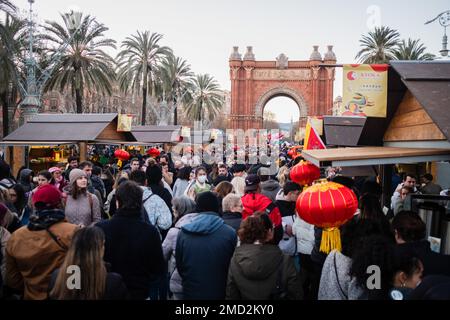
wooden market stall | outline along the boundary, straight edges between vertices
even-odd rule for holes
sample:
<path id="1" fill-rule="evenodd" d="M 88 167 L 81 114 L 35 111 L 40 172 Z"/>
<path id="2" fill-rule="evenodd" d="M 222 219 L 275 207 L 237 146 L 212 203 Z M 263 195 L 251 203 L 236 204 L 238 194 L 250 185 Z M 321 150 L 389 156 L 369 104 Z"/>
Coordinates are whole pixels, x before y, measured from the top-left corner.
<path id="1" fill-rule="evenodd" d="M 31 169 L 38 171 L 42 169 L 46 169 L 54 165 L 59 162 L 65 162 L 69 156 L 76 152 L 74 148 L 68 147 L 77 145 L 79 156 L 81 161 L 85 160 L 87 156 L 87 144 L 122 144 L 136 141 L 135 137 L 129 132 L 121 132 L 117 131 L 118 121 L 118 114 L 38 114 L 25 124 L 3 139 L 1 145 L 14 146 L 13 153 L 9 158 L 14 173 L 23 165 L 29 165 Z"/>
<path id="2" fill-rule="evenodd" d="M 379 165 L 385 191 L 390 189 L 393 164 L 399 165 L 402 170 L 420 174 L 431 172 L 436 178 L 436 182 L 446 189 L 450 187 L 450 121 L 450 61 L 391 61 L 388 73 L 387 109 L 386 118 L 337 117 L 324 116 L 324 129 L 327 146 L 331 149 L 303 151 L 304 157 L 316 164 L 323 166 L 330 166 L 352 167 L 372 165 Z M 387 202 L 390 196 L 386 193 L 384 197 Z"/>

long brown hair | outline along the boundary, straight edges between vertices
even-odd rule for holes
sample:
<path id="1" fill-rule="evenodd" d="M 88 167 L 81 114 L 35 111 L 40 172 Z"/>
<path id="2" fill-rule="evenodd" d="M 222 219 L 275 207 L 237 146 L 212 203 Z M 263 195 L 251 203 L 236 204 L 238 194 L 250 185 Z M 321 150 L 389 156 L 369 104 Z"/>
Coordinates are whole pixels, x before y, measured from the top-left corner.
<path id="1" fill-rule="evenodd" d="M 80 229 L 74 234 L 71 244 L 64 261 L 61 266 L 54 286 L 50 293 L 51 299 L 64 300 L 99 300 L 103 298 L 105 291 L 107 272 L 103 259 L 103 255 L 105 235 L 100 228 L 93 226 Z M 80 277 L 81 287 L 79 290 L 75 289 L 69 289 L 67 286 L 67 278 L 71 275 L 66 272 L 69 266 L 75 266 L 79 266 L 81 273 Z"/>
<path id="2" fill-rule="evenodd" d="M 87 194 L 87 186 L 86 188 L 82 188 L 78 187 L 77 182 L 77 180 L 76 180 L 71 184 L 70 194 L 75 201 L 79 196 Z"/>
<path id="3" fill-rule="evenodd" d="M 222 199 L 230 193 L 233 192 L 233 186 L 230 182 L 226 181 L 222 181 L 215 187 L 215 191 Z"/>

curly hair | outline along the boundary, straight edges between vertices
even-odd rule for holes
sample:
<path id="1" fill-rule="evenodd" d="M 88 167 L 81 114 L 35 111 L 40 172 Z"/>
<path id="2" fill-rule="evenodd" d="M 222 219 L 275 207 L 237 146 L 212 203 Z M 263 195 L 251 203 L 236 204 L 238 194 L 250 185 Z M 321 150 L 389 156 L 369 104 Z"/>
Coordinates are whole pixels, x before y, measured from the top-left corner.
<path id="1" fill-rule="evenodd" d="M 367 236 L 377 235 L 386 237 L 390 243 L 394 244 L 395 240 L 392 233 L 390 231 L 390 227 L 388 222 L 388 226 L 385 225 L 378 220 L 372 219 L 363 219 L 356 216 L 341 227 L 342 253 L 348 257 L 352 257 L 357 250 L 361 243 L 362 239 L 369 237 Z"/>
<path id="2" fill-rule="evenodd" d="M 252 244 L 256 241 L 265 242 L 267 236 L 267 232 L 273 229 L 272 223 L 269 217 L 266 213 L 262 212 L 255 212 L 253 215 L 242 221 L 238 233 L 239 238 L 242 244 Z"/>
<path id="3" fill-rule="evenodd" d="M 361 288 L 366 288 L 367 281 L 371 274 L 367 272 L 369 266 L 376 266 L 380 268 L 381 274 L 381 294 L 386 295 L 391 285 L 394 274 L 394 256 L 393 252 L 394 244 L 386 237 L 382 235 L 371 235 L 360 238 L 360 242 L 356 247 L 352 257 L 352 264 L 350 270 L 350 276 L 354 277 Z"/>

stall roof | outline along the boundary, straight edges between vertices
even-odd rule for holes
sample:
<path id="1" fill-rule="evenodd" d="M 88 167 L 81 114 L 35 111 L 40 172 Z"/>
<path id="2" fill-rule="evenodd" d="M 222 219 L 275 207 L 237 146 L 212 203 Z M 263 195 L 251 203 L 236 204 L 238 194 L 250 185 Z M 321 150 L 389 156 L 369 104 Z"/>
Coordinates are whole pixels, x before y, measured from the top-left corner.
<path id="1" fill-rule="evenodd" d="M 53 145 L 73 143 L 81 141 L 95 141 L 109 136 L 111 140 L 126 141 L 134 141 L 134 137 L 127 133 L 116 133 L 118 114 L 38 114 L 25 124 L 3 139 L 2 144 L 15 145 L 25 144 L 30 145 Z"/>
<path id="2" fill-rule="evenodd" d="M 170 126 L 140 126 L 132 128 L 132 133 L 136 140 L 143 143 L 173 143 L 178 142 L 181 134 L 181 126 L 168 125 Z"/>
<path id="3" fill-rule="evenodd" d="M 405 93 L 409 90 L 444 135 L 450 142 L 450 61 L 391 61 L 388 73 L 387 112 L 386 118 L 369 117 L 365 119 L 359 120 L 352 117 L 325 117 L 325 125 L 326 141 L 328 145 L 345 146 L 382 146 L 384 136 L 400 105 L 404 98 Z"/>
<path id="4" fill-rule="evenodd" d="M 393 68 L 400 76 L 403 82 L 420 103 L 430 117 L 450 142 L 450 114 L 449 110 L 450 102 L 450 61 L 392 61 L 391 64 Z"/>
<path id="5" fill-rule="evenodd" d="M 443 161 L 450 160 L 450 149 L 405 148 L 385 147 L 361 147 L 359 148 L 341 148 L 317 150 L 306 150 L 302 151 L 302 156 L 315 165 L 321 167 L 328 166 L 339 167 L 362 166 L 407 163 L 415 163 L 433 161 Z"/>

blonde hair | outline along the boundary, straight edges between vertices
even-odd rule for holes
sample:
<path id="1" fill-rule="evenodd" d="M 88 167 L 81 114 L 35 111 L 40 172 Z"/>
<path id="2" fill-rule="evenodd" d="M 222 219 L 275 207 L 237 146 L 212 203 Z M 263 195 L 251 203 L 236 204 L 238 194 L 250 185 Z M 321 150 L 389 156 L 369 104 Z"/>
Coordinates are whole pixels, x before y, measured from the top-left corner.
<path id="1" fill-rule="evenodd" d="M 287 180 L 288 180 L 289 172 L 289 168 L 286 166 L 282 166 L 279 170 L 277 177 L 278 180 L 281 187 L 283 187 Z"/>
<path id="2" fill-rule="evenodd" d="M 242 204 L 241 196 L 231 193 L 229 194 L 223 198 L 222 203 L 223 212 L 226 212 L 231 211 L 232 208 Z"/>
<path id="3" fill-rule="evenodd" d="M 103 259 L 103 255 L 105 236 L 101 228 L 93 226 L 77 230 L 74 235 L 69 249 L 61 266 L 53 288 L 50 293 L 51 299 L 64 300 L 99 300 L 103 298 L 105 292 L 107 273 L 106 267 Z M 81 289 L 69 289 L 67 286 L 67 278 L 71 275 L 66 272 L 69 267 L 74 265 L 79 266 L 81 273 Z"/>

